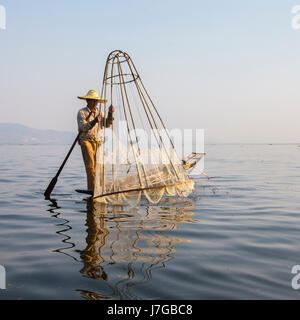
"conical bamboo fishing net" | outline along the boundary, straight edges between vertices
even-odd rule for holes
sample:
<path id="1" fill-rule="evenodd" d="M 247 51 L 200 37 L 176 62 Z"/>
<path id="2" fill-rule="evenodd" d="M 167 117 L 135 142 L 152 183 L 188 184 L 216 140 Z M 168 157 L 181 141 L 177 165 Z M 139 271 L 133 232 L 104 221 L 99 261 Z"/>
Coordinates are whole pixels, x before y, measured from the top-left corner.
<path id="1" fill-rule="evenodd" d="M 108 106 L 113 105 L 115 109 L 113 125 L 109 128 L 103 128 L 99 130 L 98 134 L 102 142 L 101 146 L 97 149 L 96 160 L 96 168 L 94 196 L 94 201 L 116 204 L 122 204 L 127 203 L 133 206 L 139 203 L 142 196 L 146 197 L 150 203 L 159 203 L 163 196 L 186 196 L 193 190 L 194 184 L 182 166 L 182 162 L 177 155 L 173 143 L 165 126 L 137 71 L 135 65 L 127 53 L 118 50 L 111 53 L 108 57 L 104 74 L 101 98 L 108 101 L 104 104 L 104 110 L 99 110 L 107 117 Z"/>

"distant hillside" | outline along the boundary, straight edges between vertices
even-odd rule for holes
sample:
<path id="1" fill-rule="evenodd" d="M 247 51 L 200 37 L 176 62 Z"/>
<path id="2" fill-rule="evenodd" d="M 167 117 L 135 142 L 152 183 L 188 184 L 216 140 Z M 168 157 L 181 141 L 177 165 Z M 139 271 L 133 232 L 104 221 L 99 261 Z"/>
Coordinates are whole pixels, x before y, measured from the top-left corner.
<path id="1" fill-rule="evenodd" d="M 69 144 L 73 142 L 76 137 L 76 133 L 51 130 L 44 130 L 34 129 L 20 124 L 4 123 L 0 123 L 0 144 Z"/>

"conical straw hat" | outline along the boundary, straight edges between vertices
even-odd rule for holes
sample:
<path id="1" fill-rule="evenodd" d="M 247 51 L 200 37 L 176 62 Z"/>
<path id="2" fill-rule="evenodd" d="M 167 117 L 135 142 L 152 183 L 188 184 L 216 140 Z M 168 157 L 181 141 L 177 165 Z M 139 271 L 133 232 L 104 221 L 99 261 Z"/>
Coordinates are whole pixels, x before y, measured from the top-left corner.
<path id="1" fill-rule="evenodd" d="M 108 102 L 106 101 L 108 100 L 104 100 L 100 98 L 96 90 L 91 90 L 84 96 L 78 96 L 78 98 L 84 100 L 88 99 L 97 100 L 102 103 Z"/>

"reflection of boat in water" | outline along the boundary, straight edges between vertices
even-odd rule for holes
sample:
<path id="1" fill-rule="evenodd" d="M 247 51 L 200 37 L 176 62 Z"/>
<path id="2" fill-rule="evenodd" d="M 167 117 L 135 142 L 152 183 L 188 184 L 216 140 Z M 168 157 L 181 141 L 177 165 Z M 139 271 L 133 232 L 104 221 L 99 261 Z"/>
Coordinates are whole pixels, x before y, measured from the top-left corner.
<path id="1" fill-rule="evenodd" d="M 85 299 L 139 299 L 138 290 L 152 279 L 152 274 L 155 269 L 167 267 L 167 263 L 176 257 L 176 244 L 180 242 L 186 242 L 190 240 L 175 236 L 180 224 L 192 222 L 192 217 L 194 213 L 190 211 L 193 207 L 193 201 L 187 201 L 179 203 L 174 201 L 157 206 L 142 206 L 125 210 L 120 206 L 109 206 L 105 204 L 91 201 L 87 201 L 87 213 L 86 224 L 87 228 L 86 247 L 82 250 L 75 250 L 81 255 L 74 260 L 84 264 L 79 272 L 85 277 L 98 281 L 97 290 L 87 290 L 87 288 L 81 288 L 77 290 Z M 68 248 L 56 250 L 56 251 L 67 255 Z M 74 245 L 71 249 L 74 253 Z M 68 243 L 72 242 L 68 238 Z"/>

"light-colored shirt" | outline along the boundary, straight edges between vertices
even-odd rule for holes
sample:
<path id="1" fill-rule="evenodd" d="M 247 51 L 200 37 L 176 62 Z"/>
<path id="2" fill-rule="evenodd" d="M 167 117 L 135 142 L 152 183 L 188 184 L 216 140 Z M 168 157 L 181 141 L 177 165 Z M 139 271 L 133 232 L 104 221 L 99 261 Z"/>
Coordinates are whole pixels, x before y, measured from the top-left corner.
<path id="1" fill-rule="evenodd" d="M 87 107 L 84 108 L 80 109 L 77 116 L 78 127 L 78 131 L 81 132 L 79 139 L 79 145 L 81 140 L 92 140 L 101 141 L 101 130 L 104 126 L 105 124 L 105 127 L 109 127 L 112 123 L 113 119 L 111 114 L 109 113 L 107 118 L 105 119 L 103 111 L 101 114 L 102 118 L 100 122 L 101 123 L 96 123 L 93 127 L 91 123 L 98 115 L 98 111 L 94 112 L 91 113 L 91 110 Z"/>

